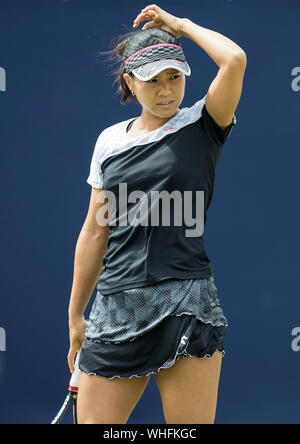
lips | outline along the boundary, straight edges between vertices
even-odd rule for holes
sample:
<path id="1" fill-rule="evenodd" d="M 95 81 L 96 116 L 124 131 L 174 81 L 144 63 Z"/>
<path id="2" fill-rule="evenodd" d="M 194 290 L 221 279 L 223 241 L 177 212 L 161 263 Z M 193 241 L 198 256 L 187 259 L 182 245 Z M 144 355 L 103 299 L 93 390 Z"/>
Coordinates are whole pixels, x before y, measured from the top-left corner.
<path id="1" fill-rule="evenodd" d="M 170 100 L 172 101 L 162 103 L 158 103 L 158 105 L 167 105 L 172 103 L 173 101 L 174 103 L 174 100 Z"/>

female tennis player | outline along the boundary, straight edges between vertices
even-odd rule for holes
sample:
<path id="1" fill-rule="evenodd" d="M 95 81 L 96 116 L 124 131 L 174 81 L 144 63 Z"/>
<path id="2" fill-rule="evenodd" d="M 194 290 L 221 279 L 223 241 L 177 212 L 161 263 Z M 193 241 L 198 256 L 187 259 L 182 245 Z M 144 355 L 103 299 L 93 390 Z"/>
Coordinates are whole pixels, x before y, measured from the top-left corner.
<path id="1" fill-rule="evenodd" d="M 149 5 L 134 19 L 134 29 L 146 20 L 142 29 L 127 33 L 113 50 L 120 62 L 118 73 L 123 104 L 132 99 L 141 107 L 141 114 L 103 129 L 96 142 L 87 181 L 92 187 L 88 212 L 76 245 L 73 281 L 69 306 L 69 325 L 70 347 L 68 355 L 68 366 L 73 373 L 75 354 L 80 350 L 79 368 L 80 372 L 77 411 L 79 424 L 125 424 L 143 393 L 151 375 L 155 377 L 160 392 L 165 420 L 169 424 L 212 424 L 215 420 L 217 397 L 227 321 L 218 298 L 211 262 L 205 250 L 203 235 L 207 211 L 212 198 L 216 166 L 223 146 L 236 122 L 235 112 L 240 98 L 246 65 L 246 53 L 234 42 L 219 33 L 200 26 L 188 19 L 175 17 L 156 5 Z M 204 98 L 197 98 L 191 107 L 179 108 L 185 95 L 186 77 L 192 73 L 179 40 L 180 36 L 190 38 L 220 67 Z M 97 293 L 87 322 L 84 313 L 96 284 Z"/>

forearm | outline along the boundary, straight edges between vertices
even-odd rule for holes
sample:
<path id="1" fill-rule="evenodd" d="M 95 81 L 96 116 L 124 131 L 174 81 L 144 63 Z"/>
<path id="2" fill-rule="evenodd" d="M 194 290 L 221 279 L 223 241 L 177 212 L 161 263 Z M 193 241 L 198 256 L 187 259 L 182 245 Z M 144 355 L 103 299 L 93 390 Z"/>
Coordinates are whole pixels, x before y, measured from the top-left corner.
<path id="1" fill-rule="evenodd" d="M 196 24 L 190 20 L 185 18 L 181 23 L 181 35 L 192 40 L 202 48 L 212 59 L 219 67 L 227 65 L 237 60 L 242 60 L 243 62 L 246 58 L 245 52 L 238 45 L 228 38 L 217 32 L 208 29 Z"/>
<path id="2" fill-rule="evenodd" d="M 69 317 L 70 321 L 75 318 L 83 315 L 86 307 L 89 301 L 102 269 L 102 262 L 107 246 L 107 237 L 99 235 L 94 235 L 82 229 L 78 238 L 75 250 L 74 266 L 73 281 L 69 305 Z"/>

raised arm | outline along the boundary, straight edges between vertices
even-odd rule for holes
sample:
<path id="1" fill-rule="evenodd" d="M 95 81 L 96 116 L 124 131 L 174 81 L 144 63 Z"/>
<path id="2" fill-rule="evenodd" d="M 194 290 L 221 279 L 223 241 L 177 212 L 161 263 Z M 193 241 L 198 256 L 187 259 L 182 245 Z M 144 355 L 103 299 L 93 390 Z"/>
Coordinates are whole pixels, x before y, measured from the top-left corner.
<path id="1" fill-rule="evenodd" d="M 205 104 L 208 112 L 223 130 L 232 122 L 233 116 L 239 102 L 242 90 L 243 80 L 247 62 L 246 54 L 238 45 L 228 38 L 219 33 L 200 26 L 188 19 L 182 19 L 181 26 L 181 36 L 184 36 L 192 40 L 202 48 L 213 60 L 219 67 L 217 75 L 210 85 L 206 97 Z"/>

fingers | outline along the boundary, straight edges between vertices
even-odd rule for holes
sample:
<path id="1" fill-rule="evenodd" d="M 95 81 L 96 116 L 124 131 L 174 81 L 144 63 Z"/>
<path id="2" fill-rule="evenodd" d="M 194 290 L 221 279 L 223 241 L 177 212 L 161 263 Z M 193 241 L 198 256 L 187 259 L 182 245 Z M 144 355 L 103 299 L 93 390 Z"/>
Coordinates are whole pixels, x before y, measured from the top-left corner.
<path id="1" fill-rule="evenodd" d="M 133 27 L 135 27 L 139 26 L 140 23 L 145 20 L 154 20 L 157 15 L 158 14 L 154 11 L 149 11 L 145 13 L 143 12 L 142 12 L 137 16 L 133 23 Z"/>
<path id="2" fill-rule="evenodd" d="M 73 373 L 75 369 L 75 365 L 74 360 L 75 362 L 75 357 L 76 353 L 79 353 L 80 349 L 80 347 L 71 347 L 68 354 L 68 365 L 71 373 Z"/>
<path id="3" fill-rule="evenodd" d="M 68 365 L 71 373 L 73 373 L 75 368 L 74 361 L 75 356 L 78 351 L 80 350 L 85 337 L 85 331 L 88 325 L 88 321 L 86 319 L 82 318 L 77 322 L 77 323 L 72 325 L 69 329 L 70 346 L 67 358 Z"/>
<path id="4" fill-rule="evenodd" d="M 69 368 L 71 373 L 73 373 L 75 368 L 74 359 L 76 354 L 78 350 L 77 350 L 74 348 L 70 348 L 67 359 Z"/>
<path id="5" fill-rule="evenodd" d="M 134 20 L 133 24 L 133 28 L 135 28 L 140 25 L 139 24 L 145 20 L 152 20 L 154 17 L 154 11 L 153 14 L 149 13 L 150 14 L 142 14 L 142 13 L 138 15 L 136 19 Z"/>
<path id="6" fill-rule="evenodd" d="M 141 11 L 144 12 L 149 10 L 150 9 L 154 10 L 158 10 L 159 8 L 157 5 L 153 4 L 151 5 L 149 5 L 142 9 Z"/>
<path id="7" fill-rule="evenodd" d="M 144 30 L 150 28 L 157 27 L 157 26 L 154 21 L 152 21 L 147 23 L 143 26 L 142 30 Z"/>

